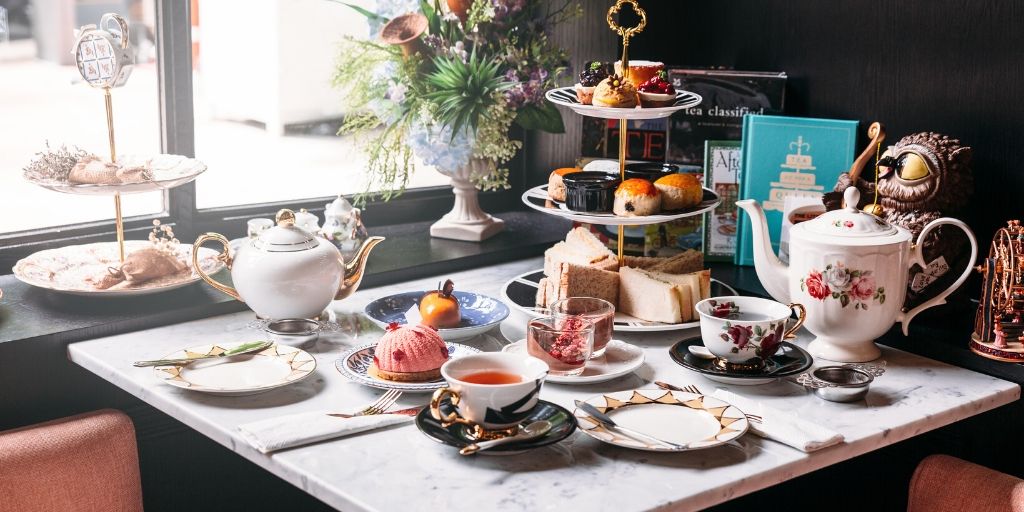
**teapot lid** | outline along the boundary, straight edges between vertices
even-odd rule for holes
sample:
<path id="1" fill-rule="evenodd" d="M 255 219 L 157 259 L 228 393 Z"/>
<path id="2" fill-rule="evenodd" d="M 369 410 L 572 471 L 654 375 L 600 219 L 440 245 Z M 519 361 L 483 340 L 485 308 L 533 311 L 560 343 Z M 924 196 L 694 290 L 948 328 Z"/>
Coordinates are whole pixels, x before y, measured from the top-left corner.
<path id="1" fill-rule="evenodd" d="M 314 235 L 296 226 L 296 215 L 292 210 L 282 209 L 277 213 L 276 218 L 277 225 L 262 232 L 253 243 L 254 248 L 268 252 L 296 252 L 316 248 L 320 242 Z"/>
<path id="2" fill-rule="evenodd" d="M 814 219 L 794 226 L 794 229 L 803 229 L 815 234 L 821 235 L 843 237 L 878 237 L 894 235 L 899 232 L 898 228 L 878 217 L 857 208 L 861 194 L 857 188 L 850 186 L 844 191 L 844 202 L 846 207 L 825 213 Z"/>

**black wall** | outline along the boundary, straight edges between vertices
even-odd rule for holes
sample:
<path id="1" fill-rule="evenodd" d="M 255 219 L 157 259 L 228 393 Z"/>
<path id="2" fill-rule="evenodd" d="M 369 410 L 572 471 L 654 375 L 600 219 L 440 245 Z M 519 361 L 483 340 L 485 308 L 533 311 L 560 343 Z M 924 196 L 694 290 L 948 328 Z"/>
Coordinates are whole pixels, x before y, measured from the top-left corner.
<path id="1" fill-rule="evenodd" d="M 861 120 L 863 133 L 870 122 L 878 120 L 887 126 L 887 144 L 916 131 L 935 131 L 955 136 L 974 148 L 975 195 L 970 212 L 961 216 L 973 226 L 978 236 L 981 251 L 986 251 L 992 232 L 1010 218 L 1020 218 L 1024 212 L 1019 196 L 1024 192 L 1024 100 L 1024 2 L 1013 0 L 730 0 L 722 1 L 640 0 L 650 19 L 646 30 L 633 39 L 630 57 L 683 65 L 732 67 L 745 70 L 786 71 L 789 75 L 786 111 L 790 115 Z M 861 132 L 861 144 L 868 142 Z"/>

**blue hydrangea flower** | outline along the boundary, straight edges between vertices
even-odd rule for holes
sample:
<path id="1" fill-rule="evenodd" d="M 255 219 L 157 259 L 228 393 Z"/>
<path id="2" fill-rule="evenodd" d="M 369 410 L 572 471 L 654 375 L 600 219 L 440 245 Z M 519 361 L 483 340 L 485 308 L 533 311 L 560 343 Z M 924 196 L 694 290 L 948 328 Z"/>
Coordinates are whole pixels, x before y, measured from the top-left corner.
<path id="1" fill-rule="evenodd" d="M 473 154 L 475 138 L 468 130 L 462 129 L 453 139 L 450 127 L 427 126 L 421 122 L 416 122 L 411 126 L 408 141 L 415 155 L 420 158 L 425 165 L 436 167 L 442 173 L 453 171 L 468 164 Z"/>

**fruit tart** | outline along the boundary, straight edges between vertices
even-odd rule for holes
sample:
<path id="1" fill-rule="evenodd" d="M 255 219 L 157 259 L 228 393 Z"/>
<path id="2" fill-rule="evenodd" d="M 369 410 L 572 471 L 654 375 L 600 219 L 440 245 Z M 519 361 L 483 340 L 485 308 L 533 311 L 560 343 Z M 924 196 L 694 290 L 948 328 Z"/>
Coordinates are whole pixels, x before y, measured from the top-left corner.
<path id="1" fill-rule="evenodd" d="M 639 97 L 642 107 L 648 108 L 672 106 L 675 102 L 676 98 L 676 91 L 671 83 L 668 80 L 663 70 L 659 74 L 642 83 L 638 88 Z"/>
<path id="2" fill-rule="evenodd" d="M 579 83 L 576 84 L 575 91 L 580 102 L 585 105 L 591 105 L 596 87 L 606 78 L 609 76 L 607 64 L 599 61 L 591 61 L 586 64 L 579 75 Z"/>

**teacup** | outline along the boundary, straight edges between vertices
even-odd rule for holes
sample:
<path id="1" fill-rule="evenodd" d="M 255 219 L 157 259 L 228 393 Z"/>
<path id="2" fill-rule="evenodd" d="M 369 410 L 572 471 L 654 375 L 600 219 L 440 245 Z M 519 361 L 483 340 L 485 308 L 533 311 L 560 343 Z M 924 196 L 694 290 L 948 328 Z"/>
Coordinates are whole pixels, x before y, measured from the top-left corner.
<path id="1" fill-rule="evenodd" d="M 447 361 L 441 368 L 442 376 L 447 380 L 447 386 L 435 391 L 430 404 L 431 414 L 445 426 L 460 423 L 487 430 L 501 430 L 515 427 L 528 416 L 537 403 L 541 386 L 547 375 L 548 367 L 543 361 L 533 357 L 507 353 L 481 353 Z M 441 411 L 441 403 L 448 396 L 455 410 L 446 414 Z"/>
<path id="2" fill-rule="evenodd" d="M 713 297 L 700 301 L 694 306 L 699 315 L 702 338 L 707 349 L 724 363 L 750 369 L 762 369 L 766 360 L 775 354 L 784 339 L 791 339 L 804 322 L 806 314 L 804 307 L 799 304 L 786 305 L 772 300 L 754 297 L 736 296 Z M 794 325 L 787 329 L 791 314 L 795 311 L 798 317 Z"/>

